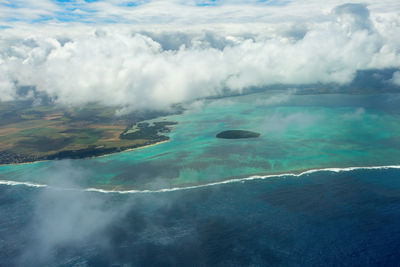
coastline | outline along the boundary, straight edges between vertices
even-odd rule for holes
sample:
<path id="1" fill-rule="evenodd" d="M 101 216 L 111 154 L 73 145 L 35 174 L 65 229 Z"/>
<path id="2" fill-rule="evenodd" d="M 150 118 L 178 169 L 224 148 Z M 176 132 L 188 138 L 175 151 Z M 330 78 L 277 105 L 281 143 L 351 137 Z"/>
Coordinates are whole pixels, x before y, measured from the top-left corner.
<path id="1" fill-rule="evenodd" d="M 153 146 L 168 142 L 170 141 L 170 137 L 169 139 L 161 141 L 146 145 L 124 149 L 120 151 L 117 151 L 96 156 L 92 156 L 79 158 L 67 158 L 51 159 L 47 159 L 32 161 L 16 163 L 12 163 L 0 164 L 0 168 L 2 166 L 11 166 L 20 165 L 33 164 L 43 162 L 54 161 L 68 159 L 81 159 L 98 158 L 112 155 L 114 154 L 128 152 Z"/>
<path id="2" fill-rule="evenodd" d="M 116 152 L 104 154 L 99 156 L 88 157 L 85 159 L 90 158 L 98 158 L 108 156 L 115 154 L 128 152 L 141 149 L 150 147 L 155 146 L 160 144 L 169 142 L 171 140 L 169 139 L 167 140 L 165 140 L 151 144 L 146 145 L 138 147 L 132 148 L 128 148 L 128 149 Z"/>

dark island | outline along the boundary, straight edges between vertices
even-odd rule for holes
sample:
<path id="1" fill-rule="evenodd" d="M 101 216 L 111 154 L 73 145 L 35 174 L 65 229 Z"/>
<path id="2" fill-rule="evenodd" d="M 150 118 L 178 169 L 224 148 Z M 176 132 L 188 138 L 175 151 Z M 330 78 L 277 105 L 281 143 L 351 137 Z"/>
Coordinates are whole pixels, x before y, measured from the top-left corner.
<path id="1" fill-rule="evenodd" d="M 217 138 L 228 139 L 237 139 L 252 138 L 256 138 L 260 136 L 260 134 L 255 132 L 248 131 L 242 130 L 229 130 L 218 133 L 216 136 Z"/>

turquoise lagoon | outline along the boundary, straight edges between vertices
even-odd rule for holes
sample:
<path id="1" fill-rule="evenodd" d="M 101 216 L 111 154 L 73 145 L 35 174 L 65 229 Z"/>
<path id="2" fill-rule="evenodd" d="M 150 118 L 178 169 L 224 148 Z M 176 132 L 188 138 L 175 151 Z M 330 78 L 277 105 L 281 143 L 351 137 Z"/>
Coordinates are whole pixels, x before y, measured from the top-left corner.
<path id="1" fill-rule="evenodd" d="M 155 119 L 179 122 L 170 134 L 170 141 L 152 146 L 96 158 L 73 160 L 49 161 L 27 164 L 0 166 L 0 180 L 36 183 L 67 187 L 79 186 L 112 190 L 148 189 L 152 190 L 210 183 L 236 178 L 272 174 L 297 172 L 310 169 L 354 167 L 395 165 L 400 164 L 400 95 L 394 94 L 361 95 L 339 94 L 325 94 L 305 95 L 281 92 L 266 92 L 253 94 L 200 101 L 188 104 L 186 113 Z M 239 129 L 259 132 L 261 137 L 253 139 L 227 140 L 215 138 L 216 133 L 230 129 Z"/>

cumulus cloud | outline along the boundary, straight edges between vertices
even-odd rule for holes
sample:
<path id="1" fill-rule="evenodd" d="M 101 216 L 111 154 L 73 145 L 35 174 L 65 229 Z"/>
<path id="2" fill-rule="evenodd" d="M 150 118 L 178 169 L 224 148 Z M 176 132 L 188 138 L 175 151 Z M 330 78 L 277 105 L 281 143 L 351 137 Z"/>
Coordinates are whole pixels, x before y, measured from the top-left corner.
<path id="1" fill-rule="evenodd" d="M 86 5 L 96 10 L 96 20 L 119 14 L 121 18 L 134 14 L 139 22 L 133 24 L 119 23 L 93 26 L 79 22 L 30 24 L 18 23 L 0 31 L 0 102 L 17 98 L 16 89 L 20 86 L 34 86 L 38 92 L 46 93 L 58 104 L 75 106 L 95 102 L 111 106 L 120 106 L 125 110 L 148 109 L 167 109 L 171 104 L 221 94 L 227 91 L 240 92 L 247 88 L 277 84 L 350 83 L 358 70 L 400 67 L 400 37 L 400 16 L 382 5 L 348 4 L 338 1 L 329 1 L 322 6 L 311 1 L 303 3 L 303 8 L 298 7 L 299 3 L 287 3 L 282 6 L 268 6 L 250 2 L 245 4 L 233 1 L 225 5 L 217 2 L 216 7 L 202 7 L 196 2 L 182 3 L 178 1 L 155 1 L 145 4 L 141 3 L 133 9 L 125 9 L 123 3 L 102 1 Z M 159 25 L 170 12 L 174 12 L 170 23 Z M 49 5 L 43 9 L 53 13 L 61 7 Z M 207 8 L 207 14 L 195 15 L 200 8 Z M 154 18 L 155 24 L 149 24 L 148 17 Z M 191 15 L 194 23 L 186 24 Z M 266 15 L 261 15 L 257 8 L 261 8 Z M 309 6 L 309 14 L 303 10 Z M 109 10 L 103 6 L 111 6 Z"/>
<path id="2" fill-rule="evenodd" d="M 394 73 L 391 80 L 393 84 L 400 86 L 400 71 L 396 71 L 398 72 L 394 72 Z"/>
<path id="3" fill-rule="evenodd" d="M 278 105 L 289 102 L 293 94 L 297 93 L 297 89 L 291 89 L 283 93 L 271 95 L 271 96 L 265 99 L 257 99 L 255 103 L 255 106 L 269 106 Z"/>
<path id="4" fill-rule="evenodd" d="M 338 19 L 344 26 L 349 27 L 349 29 L 353 31 L 358 30 L 366 30 L 370 31 L 372 27 L 371 22 L 369 18 L 370 17 L 370 13 L 368 9 L 365 4 L 360 4 L 348 3 L 336 7 L 334 10 L 335 14 L 338 15 Z"/>

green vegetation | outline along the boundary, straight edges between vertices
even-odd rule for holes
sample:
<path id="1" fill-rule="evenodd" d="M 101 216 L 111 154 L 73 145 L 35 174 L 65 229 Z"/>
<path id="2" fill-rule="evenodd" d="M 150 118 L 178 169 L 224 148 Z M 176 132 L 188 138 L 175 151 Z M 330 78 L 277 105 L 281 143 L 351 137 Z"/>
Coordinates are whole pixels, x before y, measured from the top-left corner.
<path id="1" fill-rule="evenodd" d="M 260 136 L 260 134 L 255 132 L 248 131 L 242 130 L 229 130 L 218 133 L 216 136 L 217 138 L 228 139 L 235 139 L 252 138 L 256 138 Z"/>
<path id="2" fill-rule="evenodd" d="M 30 162 L 40 160 L 70 158 L 80 158 L 97 156 L 152 144 L 170 139 L 162 134 L 170 131 L 169 126 L 176 123 L 170 122 L 156 122 L 151 125 L 147 123 L 137 123 L 144 120 L 167 114 L 153 112 L 123 115 L 119 117 L 115 116 L 116 109 L 97 105 L 91 105 L 78 109 L 64 108 L 48 105 L 33 107 L 32 103 L 19 101 L 20 102 L 6 102 L 0 103 L 0 164 Z"/>
<path id="3" fill-rule="evenodd" d="M 177 124 L 174 122 L 162 121 L 164 122 L 155 122 L 154 121 L 153 126 L 146 122 L 140 123 L 139 122 L 135 128 L 135 131 L 131 131 L 131 132 L 128 130 L 121 134 L 119 138 L 127 140 L 144 139 L 149 138 L 156 139 L 161 137 L 163 136 L 158 134 L 160 133 L 164 133 L 169 132 L 169 130 L 168 126 Z"/>

